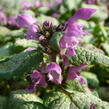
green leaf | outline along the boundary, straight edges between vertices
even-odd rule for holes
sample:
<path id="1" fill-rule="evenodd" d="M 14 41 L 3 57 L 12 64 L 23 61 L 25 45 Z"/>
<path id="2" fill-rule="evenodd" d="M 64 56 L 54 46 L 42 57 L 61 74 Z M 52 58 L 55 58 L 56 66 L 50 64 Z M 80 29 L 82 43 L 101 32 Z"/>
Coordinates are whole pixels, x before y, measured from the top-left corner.
<path id="1" fill-rule="evenodd" d="M 15 42 L 15 46 L 26 48 L 30 48 L 28 47 L 34 48 L 38 48 L 39 46 L 37 45 L 39 45 L 38 41 L 34 40 L 21 39 L 19 37 Z"/>
<path id="2" fill-rule="evenodd" d="M 82 47 L 77 47 L 76 49 L 75 47 L 76 55 L 74 57 L 70 58 L 71 63 L 75 65 L 86 64 L 95 64 L 96 63 L 104 65 L 109 66 L 109 57 L 106 56 L 98 52 L 93 51 L 88 49 L 86 49 Z"/>
<path id="3" fill-rule="evenodd" d="M 95 108 L 98 109 L 107 109 L 109 105 L 108 103 L 101 100 L 97 97 L 95 96 L 89 91 L 82 93 L 84 92 L 73 91 L 73 93 L 70 93 L 65 91 L 64 93 L 62 92 L 51 92 L 46 95 L 46 98 L 44 102 L 46 105 L 47 107 L 48 105 L 48 109 L 89 109 L 91 104 L 95 104 L 101 108 Z"/>
<path id="4" fill-rule="evenodd" d="M 44 101 L 44 105 L 48 107 L 48 109 L 59 109 L 57 108 L 62 109 L 71 109 L 67 107 L 70 107 L 67 105 L 70 105 L 70 100 L 64 93 L 58 92 L 50 92 L 48 93 L 47 93 L 43 99 Z"/>
<path id="5" fill-rule="evenodd" d="M 101 99 L 109 102 L 109 92 L 108 94 L 109 90 L 109 87 L 100 87 L 97 91 Z"/>
<path id="6" fill-rule="evenodd" d="M 108 56 L 109 56 L 109 45 L 107 41 L 106 43 L 104 43 L 101 45 L 104 51 L 105 51 Z"/>
<path id="7" fill-rule="evenodd" d="M 23 90 L 16 90 L 18 91 L 13 91 L 10 96 L 8 103 L 9 109 L 45 109 L 45 107 L 42 103 L 42 101 L 39 97 L 34 94 L 29 93 Z"/>
<path id="8" fill-rule="evenodd" d="M 101 64 L 95 64 L 93 68 L 91 68 L 91 71 L 95 73 L 95 75 L 96 73 L 98 77 L 101 84 L 102 83 L 109 84 L 108 79 L 109 81 L 109 66 L 104 66 Z"/>
<path id="9" fill-rule="evenodd" d="M 50 40 L 49 44 L 50 44 L 52 48 L 56 51 L 59 51 L 59 42 L 61 38 L 63 35 L 61 32 L 58 32 L 54 33 Z"/>
<path id="10" fill-rule="evenodd" d="M 24 38 L 25 36 L 25 32 L 24 34 L 23 29 L 18 29 L 20 30 L 15 30 L 8 32 L 5 36 L 13 38 L 19 38 L 17 37 Z"/>
<path id="11" fill-rule="evenodd" d="M 40 7 L 38 10 L 39 14 L 40 13 L 46 14 L 48 12 L 49 8 L 47 7 Z"/>
<path id="12" fill-rule="evenodd" d="M 5 45 L 0 47 L 0 60 L 8 57 L 12 55 L 13 54 L 14 54 L 12 50 L 13 46 L 13 43 L 10 42 Z"/>
<path id="13" fill-rule="evenodd" d="M 94 73 L 88 72 L 82 72 L 82 76 L 84 76 L 88 81 L 89 85 L 94 86 L 92 87 L 98 88 L 99 86 L 99 81 L 97 77 Z"/>
<path id="14" fill-rule="evenodd" d="M 74 95 L 72 97 L 74 98 L 72 98 L 75 103 L 77 103 L 77 104 L 79 108 L 80 109 L 84 109 L 86 106 L 87 108 L 86 109 L 89 109 L 91 104 L 96 104 L 97 106 L 98 107 L 99 105 L 100 108 L 95 108 L 98 109 L 107 109 L 109 105 L 108 103 L 103 101 L 97 97 L 93 95 L 92 94 L 90 91 L 88 91 L 84 93 L 80 92 L 74 92 Z"/>
<path id="15" fill-rule="evenodd" d="M 7 98 L 6 98 L 2 96 L 0 96 L 0 109 L 4 109 L 7 103 Z"/>
<path id="16" fill-rule="evenodd" d="M 10 37 L 6 37 L 6 35 L 11 31 L 7 28 L 2 26 L 0 26 L 0 44 L 1 44 L 10 40 Z"/>
<path id="17" fill-rule="evenodd" d="M 36 14 L 31 10 L 22 10 L 22 13 L 29 14 L 34 17 L 35 17 Z"/>
<path id="18" fill-rule="evenodd" d="M 77 1 L 69 0 L 64 0 L 63 3 L 66 8 L 70 10 L 75 9 L 73 8 L 78 8 L 79 4 L 80 6 L 81 0 L 75 0 Z"/>
<path id="19" fill-rule="evenodd" d="M 19 12 L 22 6 L 20 5 L 19 4 L 20 0 L 10 0 L 12 1 L 8 0 L 0 0 L 0 8 L 3 8 L 6 13 L 10 15 L 17 15 Z"/>
<path id="20" fill-rule="evenodd" d="M 10 79 L 15 78 L 13 79 L 18 78 L 19 78 L 23 75 L 24 75 L 25 72 L 29 72 L 27 73 L 31 72 L 32 69 L 38 67 L 41 61 L 42 61 L 43 55 L 40 51 L 37 51 L 35 50 L 31 52 L 22 52 L 10 58 L 6 59 L 2 61 L 0 61 L 0 79 Z"/>

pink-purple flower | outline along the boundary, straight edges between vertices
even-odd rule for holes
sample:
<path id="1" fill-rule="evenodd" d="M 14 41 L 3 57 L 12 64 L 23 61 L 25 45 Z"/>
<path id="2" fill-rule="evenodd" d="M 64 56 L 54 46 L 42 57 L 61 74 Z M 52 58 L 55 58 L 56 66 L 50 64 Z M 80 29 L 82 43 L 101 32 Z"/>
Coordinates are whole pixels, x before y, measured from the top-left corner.
<path id="1" fill-rule="evenodd" d="M 38 8 L 43 6 L 41 2 L 39 1 L 41 0 L 36 0 L 35 3 L 34 7 Z"/>
<path id="2" fill-rule="evenodd" d="M 36 19 L 30 15 L 28 14 L 21 14 L 16 18 L 18 19 L 16 19 L 19 27 L 29 27 L 35 23 L 36 21 Z"/>
<path id="3" fill-rule="evenodd" d="M 85 78 L 82 76 L 78 76 L 77 78 L 79 83 L 82 84 L 86 84 L 87 82 L 86 78 Z"/>
<path id="4" fill-rule="evenodd" d="M 0 24 L 5 25 L 7 24 L 7 18 L 2 9 L 0 9 Z"/>
<path id="5" fill-rule="evenodd" d="M 60 47 L 62 55 L 64 52 L 64 54 L 66 53 L 70 56 L 74 56 L 75 54 L 75 49 L 74 51 L 75 46 L 77 46 L 79 42 L 79 39 L 84 35 L 88 33 L 86 30 L 83 30 L 83 25 L 77 22 L 78 19 L 88 20 L 96 11 L 95 9 L 87 8 L 81 8 L 70 18 L 69 18 L 65 25 L 66 27 L 64 34 L 65 35 L 61 38 L 60 43 Z"/>
<path id="6" fill-rule="evenodd" d="M 35 91 L 37 86 L 46 87 L 47 85 L 47 83 L 45 79 L 45 75 L 40 72 L 39 72 L 36 70 L 34 70 L 31 76 L 32 84 L 29 86 L 27 90 L 30 92 L 31 92 Z"/>
<path id="7" fill-rule="evenodd" d="M 70 64 L 70 63 L 67 57 L 65 56 L 61 57 L 63 58 L 62 62 L 63 60 L 63 65 L 65 66 L 69 66 Z"/>
<path id="8" fill-rule="evenodd" d="M 74 48 L 79 42 L 76 38 L 77 37 L 69 37 L 65 36 L 61 38 L 60 43 L 61 53 L 62 55 L 66 54 L 70 56 L 74 56 L 76 54 Z"/>
<path id="9" fill-rule="evenodd" d="M 61 73 L 62 71 L 60 66 L 54 62 L 51 63 L 46 67 L 45 72 L 49 73 L 48 74 L 49 81 L 51 81 L 57 84 L 61 84 L 62 80 L 62 76 Z"/>
<path id="10" fill-rule="evenodd" d="M 36 48 L 29 48 L 25 49 L 26 50 L 24 51 L 31 52 Z"/>
<path id="11" fill-rule="evenodd" d="M 36 24 L 32 24 L 34 25 L 31 25 L 28 27 L 27 36 L 26 38 L 29 39 L 34 39 L 34 40 L 38 38 L 37 31 L 38 33 L 38 26 Z"/>
<path id="12" fill-rule="evenodd" d="M 81 70 L 87 67 L 87 65 L 86 64 L 82 64 L 79 66 L 74 66 L 69 68 L 67 80 L 71 80 L 77 78 L 80 84 L 83 84 L 87 82 L 85 78 L 81 76 L 80 75 Z"/>
<path id="13" fill-rule="evenodd" d="M 23 6 L 23 10 L 26 10 L 31 9 L 32 5 L 29 1 L 25 0 L 22 0 L 21 3 Z"/>
<path id="14" fill-rule="evenodd" d="M 86 0 L 86 3 L 89 4 L 95 4 L 96 2 L 96 0 Z"/>
<path id="15" fill-rule="evenodd" d="M 16 20 L 15 16 L 10 16 L 8 19 L 8 24 L 12 26 L 17 26 Z"/>

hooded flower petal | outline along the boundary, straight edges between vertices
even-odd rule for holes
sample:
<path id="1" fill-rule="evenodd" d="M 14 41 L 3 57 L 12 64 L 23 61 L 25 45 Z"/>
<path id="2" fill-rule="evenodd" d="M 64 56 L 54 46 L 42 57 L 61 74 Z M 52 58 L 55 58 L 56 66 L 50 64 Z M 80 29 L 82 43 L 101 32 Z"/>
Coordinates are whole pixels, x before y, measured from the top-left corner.
<path id="1" fill-rule="evenodd" d="M 17 18 L 17 22 L 20 28 L 21 27 L 28 27 L 36 22 L 36 19 L 31 16 L 32 15 L 26 14 L 20 14 Z"/>
<path id="2" fill-rule="evenodd" d="M 69 68 L 67 80 L 69 80 L 77 78 L 79 75 L 80 77 L 80 71 L 88 66 L 85 64 L 83 64 L 79 66 L 74 66 Z"/>
<path id="3" fill-rule="evenodd" d="M 84 77 L 80 76 L 76 77 L 78 78 L 78 82 L 81 84 L 86 84 L 87 82 L 87 81 Z"/>
<path id="4" fill-rule="evenodd" d="M 34 48 L 28 48 L 26 49 L 24 50 L 26 51 L 31 52 L 36 49 Z"/>
<path id="5" fill-rule="evenodd" d="M 17 26 L 16 22 L 16 18 L 14 16 L 10 16 L 8 19 L 8 24 L 12 26 Z"/>
<path id="6" fill-rule="evenodd" d="M 35 90 L 37 86 L 39 86 L 43 87 L 47 86 L 46 79 L 45 81 L 45 76 L 41 73 L 36 70 L 34 70 L 31 76 L 32 84 L 26 89 L 30 92 L 36 91 Z"/>
<path id="7" fill-rule="evenodd" d="M 48 76 L 49 80 L 56 83 L 57 84 L 61 84 L 62 80 L 61 71 L 62 73 L 62 71 L 59 65 L 54 62 L 50 63 L 52 64 L 49 64 L 45 70 L 45 72 L 48 72 Z"/>
<path id="8" fill-rule="evenodd" d="M 0 10 L 0 24 L 5 25 L 7 24 L 7 19 L 5 15 L 2 10 L 1 8 Z"/>
<path id="9" fill-rule="evenodd" d="M 67 80 L 71 80 L 77 78 L 79 76 L 74 72 L 69 72 L 67 78 Z"/>
<path id="10" fill-rule="evenodd" d="M 34 92 L 36 89 L 37 84 L 34 82 L 32 84 L 28 86 L 26 90 L 29 92 Z"/>
<path id="11" fill-rule="evenodd" d="M 37 39 L 38 37 L 37 33 L 38 31 L 38 26 L 34 24 L 30 26 L 27 32 L 27 39 Z"/>
<path id="12" fill-rule="evenodd" d="M 43 86 L 43 87 L 47 85 L 46 81 L 45 80 L 45 76 L 41 73 L 36 70 L 34 70 L 31 76 L 32 81 L 37 83 L 38 85 Z"/>
<path id="13" fill-rule="evenodd" d="M 66 36 L 62 37 L 59 43 L 60 44 L 61 54 L 64 55 L 65 53 L 69 55 L 67 56 L 74 56 L 75 54 L 75 52 L 74 47 L 79 43 L 77 39 L 78 38 L 73 37 L 69 37 Z"/>
<path id="14" fill-rule="evenodd" d="M 64 36 L 64 40 L 66 43 L 66 47 L 69 48 L 74 48 L 77 44 L 78 46 L 79 40 L 78 42 L 78 38 L 74 37 L 70 37 Z"/>
<path id="15" fill-rule="evenodd" d="M 66 66 L 70 65 L 70 63 L 67 57 L 65 56 L 63 56 L 63 65 Z"/>
<path id="16" fill-rule="evenodd" d="M 73 16 L 69 19 L 67 23 L 69 24 L 74 22 L 79 19 L 87 20 L 92 17 L 92 16 L 96 11 L 96 9 L 86 8 L 81 8 L 73 15 L 75 16 Z"/>
<path id="17" fill-rule="evenodd" d="M 64 37 L 63 36 L 60 40 L 59 45 L 60 43 L 60 48 L 63 49 L 67 48 L 67 44 Z"/>
<path id="18" fill-rule="evenodd" d="M 84 30 L 83 29 L 83 25 L 79 23 L 75 22 L 73 23 L 68 25 L 64 34 L 64 36 L 71 37 L 81 37 L 86 34 L 89 33 L 87 32 Z"/>
<path id="19" fill-rule="evenodd" d="M 74 48 L 70 48 L 67 50 L 67 54 L 71 57 L 75 56 L 76 53 Z"/>

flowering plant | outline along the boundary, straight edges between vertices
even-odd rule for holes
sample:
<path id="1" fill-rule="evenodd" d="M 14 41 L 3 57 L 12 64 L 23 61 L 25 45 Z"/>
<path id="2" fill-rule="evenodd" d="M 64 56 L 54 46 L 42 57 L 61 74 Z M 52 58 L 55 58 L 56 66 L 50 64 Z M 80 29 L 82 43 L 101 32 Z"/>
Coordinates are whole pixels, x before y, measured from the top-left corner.
<path id="1" fill-rule="evenodd" d="M 7 98 L 0 96 L 0 105 L 5 109 L 7 104 L 8 108 L 24 109 L 87 109 L 109 109 L 109 103 L 101 100 L 96 93 L 95 89 L 99 86 L 99 81 L 96 76 L 90 72 L 95 72 L 95 65 L 99 72 L 102 65 L 104 68 L 109 66 L 109 57 L 104 55 L 101 51 L 91 46 L 91 48 L 86 44 L 85 39 L 86 38 L 93 34 L 96 36 L 100 36 L 101 43 L 93 38 L 87 40 L 97 46 L 106 41 L 107 36 L 106 35 L 105 29 L 99 26 L 99 28 L 90 24 L 91 21 L 97 19 L 96 14 L 98 10 L 94 8 L 90 8 L 90 4 L 91 5 L 96 5 L 95 0 L 90 0 L 84 1 L 85 5 L 89 6 L 85 8 L 81 6 L 77 10 L 77 8 L 72 11 L 72 7 L 70 7 L 70 2 L 63 0 L 55 0 L 55 2 L 49 1 L 48 5 L 40 0 L 34 0 L 33 3 L 29 1 L 24 0 L 20 2 L 21 6 L 21 10 L 18 15 L 9 15 L 1 9 L 0 12 L 0 23 L 3 27 L 3 34 L 2 36 L 0 32 L 1 37 L 0 41 L 2 46 L 5 42 L 9 46 L 3 46 L 4 48 L 3 49 L 5 52 L 1 58 L 0 56 L 0 79 L 1 93 L 5 95 L 9 95 Z M 90 22 L 87 27 L 86 22 Z M 8 55 L 5 55 L 8 51 Z"/>

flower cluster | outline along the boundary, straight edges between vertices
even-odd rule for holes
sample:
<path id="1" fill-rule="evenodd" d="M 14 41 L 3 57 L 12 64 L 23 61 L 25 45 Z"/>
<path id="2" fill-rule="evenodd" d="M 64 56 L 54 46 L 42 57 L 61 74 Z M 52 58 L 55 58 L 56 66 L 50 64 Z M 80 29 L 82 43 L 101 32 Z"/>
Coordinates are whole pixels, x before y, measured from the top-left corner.
<path id="1" fill-rule="evenodd" d="M 27 28 L 28 29 L 27 34 L 27 39 L 36 39 L 37 37 L 36 32 L 37 34 L 38 28 L 37 24 L 35 24 L 36 20 L 36 19 L 31 16 L 32 15 L 26 14 L 20 14 L 17 18 L 16 20 L 19 27 L 23 28 Z"/>
<path id="2" fill-rule="evenodd" d="M 82 8 L 78 10 L 74 15 L 74 16 L 69 19 L 68 20 L 66 24 L 66 29 L 64 33 L 64 35 L 61 39 L 60 42 L 61 54 L 65 54 L 66 53 L 70 56 L 74 56 L 75 54 L 75 49 L 74 51 L 75 46 L 77 46 L 79 42 L 79 39 L 84 35 L 88 33 L 87 31 L 83 30 L 83 25 L 77 22 L 78 19 L 81 19 L 86 20 L 90 18 L 96 10 L 94 9 L 84 8 Z"/>
<path id="3" fill-rule="evenodd" d="M 34 70 L 31 76 L 32 84 L 28 87 L 28 91 L 32 92 L 33 91 L 35 90 L 35 87 L 39 85 L 39 86 L 46 87 L 47 85 L 46 77 L 48 77 L 48 81 L 51 81 L 57 84 L 61 84 L 62 80 L 62 74 L 61 76 L 62 71 L 60 66 L 54 62 L 51 62 L 45 69 L 41 69 L 43 72 L 44 73 L 40 72 L 36 71 L 38 70 Z"/>
<path id="4" fill-rule="evenodd" d="M 65 24 L 64 28 L 63 30 L 62 28 L 62 33 L 64 29 L 64 31 L 63 37 L 59 40 L 60 51 L 59 53 L 54 53 L 54 52 L 50 47 L 49 43 L 48 43 L 52 35 L 52 31 L 46 39 L 46 33 L 42 38 L 39 38 L 39 29 L 40 31 L 39 25 L 36 24 L 36 19 L 31 16 L 27 14 L 20 14 L 17 18 L 17 22 L 20 28 L 21 27 L 26 28 L 28 29 L 27 34 L 27 39 L 30 39 L 39 40 L 40 43 L 40 39 L 45 39 L 44 41 L 47 42 L 46 45 L 41 45 L 45 48 L 47 48 L 46 51 L 47 55 L 51 58 L 50 59 L 49 63 L 47 63 L 41 62 L 43 63 L 41 67 L 38 69 L 33 71 L 33 72 L 31 75 L 32 84 L 28 87 L 29 92 L 30 91 L 34 91 L 38 86 L 45 87 L 47 86 L 50 81 L 56 84 L 61 84 L 66 81 L 74 79 L 78 79 L 78 83 L 83 84 L 87 83 L 87 80 L 83 77 L 80 74 L 81 70 L 87 67 L 87 65 L 86 64 L 82 64 L 79 66 L 75 66 L 71 65 L 67 57 L 76 55 L 75 48 L 78 44 L 79 43 L 79 39 L 89 32 L 85 31 L 87 30 L 83 30 L 83 25 L 77 22 L 78 19 L 88 20 L 95 12 L 96 11 L 95 9 L 85 8 L 80 8 L 72 17 L 68 19 L 68 20 Z M 46 20 L 43 24 L 42 28 L 44 29 L 44 34 L 47 30 L 48 33 L 50 28 L 51 31 L 52 26 L 53 26 L 51 22 L 47 21 Z M 58 64 L 53 60 L 51 60 L 57 55 L 58 55 L 61 61 L 62 62 Z M 28 51 L 30 52 L 33 50 L 29 48 Z M 67 69 L 64 71 L 65 67 Z M 63 75 L 67 75 L 67 77 L 65 76 Z M 42 34 L 41 32 L 40 35 Z M 55 54 L 55 56 L 53 55 Z M 49 51 L 51 52 L 48 52 Z"/>
<path id="5" fill-rule="evenodd" d="M 47 80 L 48 82 L 50 81 L 58 85 L 59 84 L 61 84 L 63 80 L 62 74 L 62 70 L 60 66 L 54 62 L 50 62 L 52 63 L 48 64 L 46 68 L 43 68 L 39 70 L 43 72 L 39 72 L 36 70 L 35 69 L 31 75 L 32 84 L 26 89 L 30 92 L 31 92 L 35 91 L 37 86 L 44 87 L 48 86 L 47 85 Z M 88 83 L 87 82 L 87 81 L 84 77 L 80 76 L 80 71 L 84 68 L 88 66 L 84 64 L 79 66 L 73 67 L 75 66 L 70 67 L 67 73 L 67 76 L 66 81 L 69 80 L 75 79 L 77 78 L 79 83 L 82 84 Z"/>

